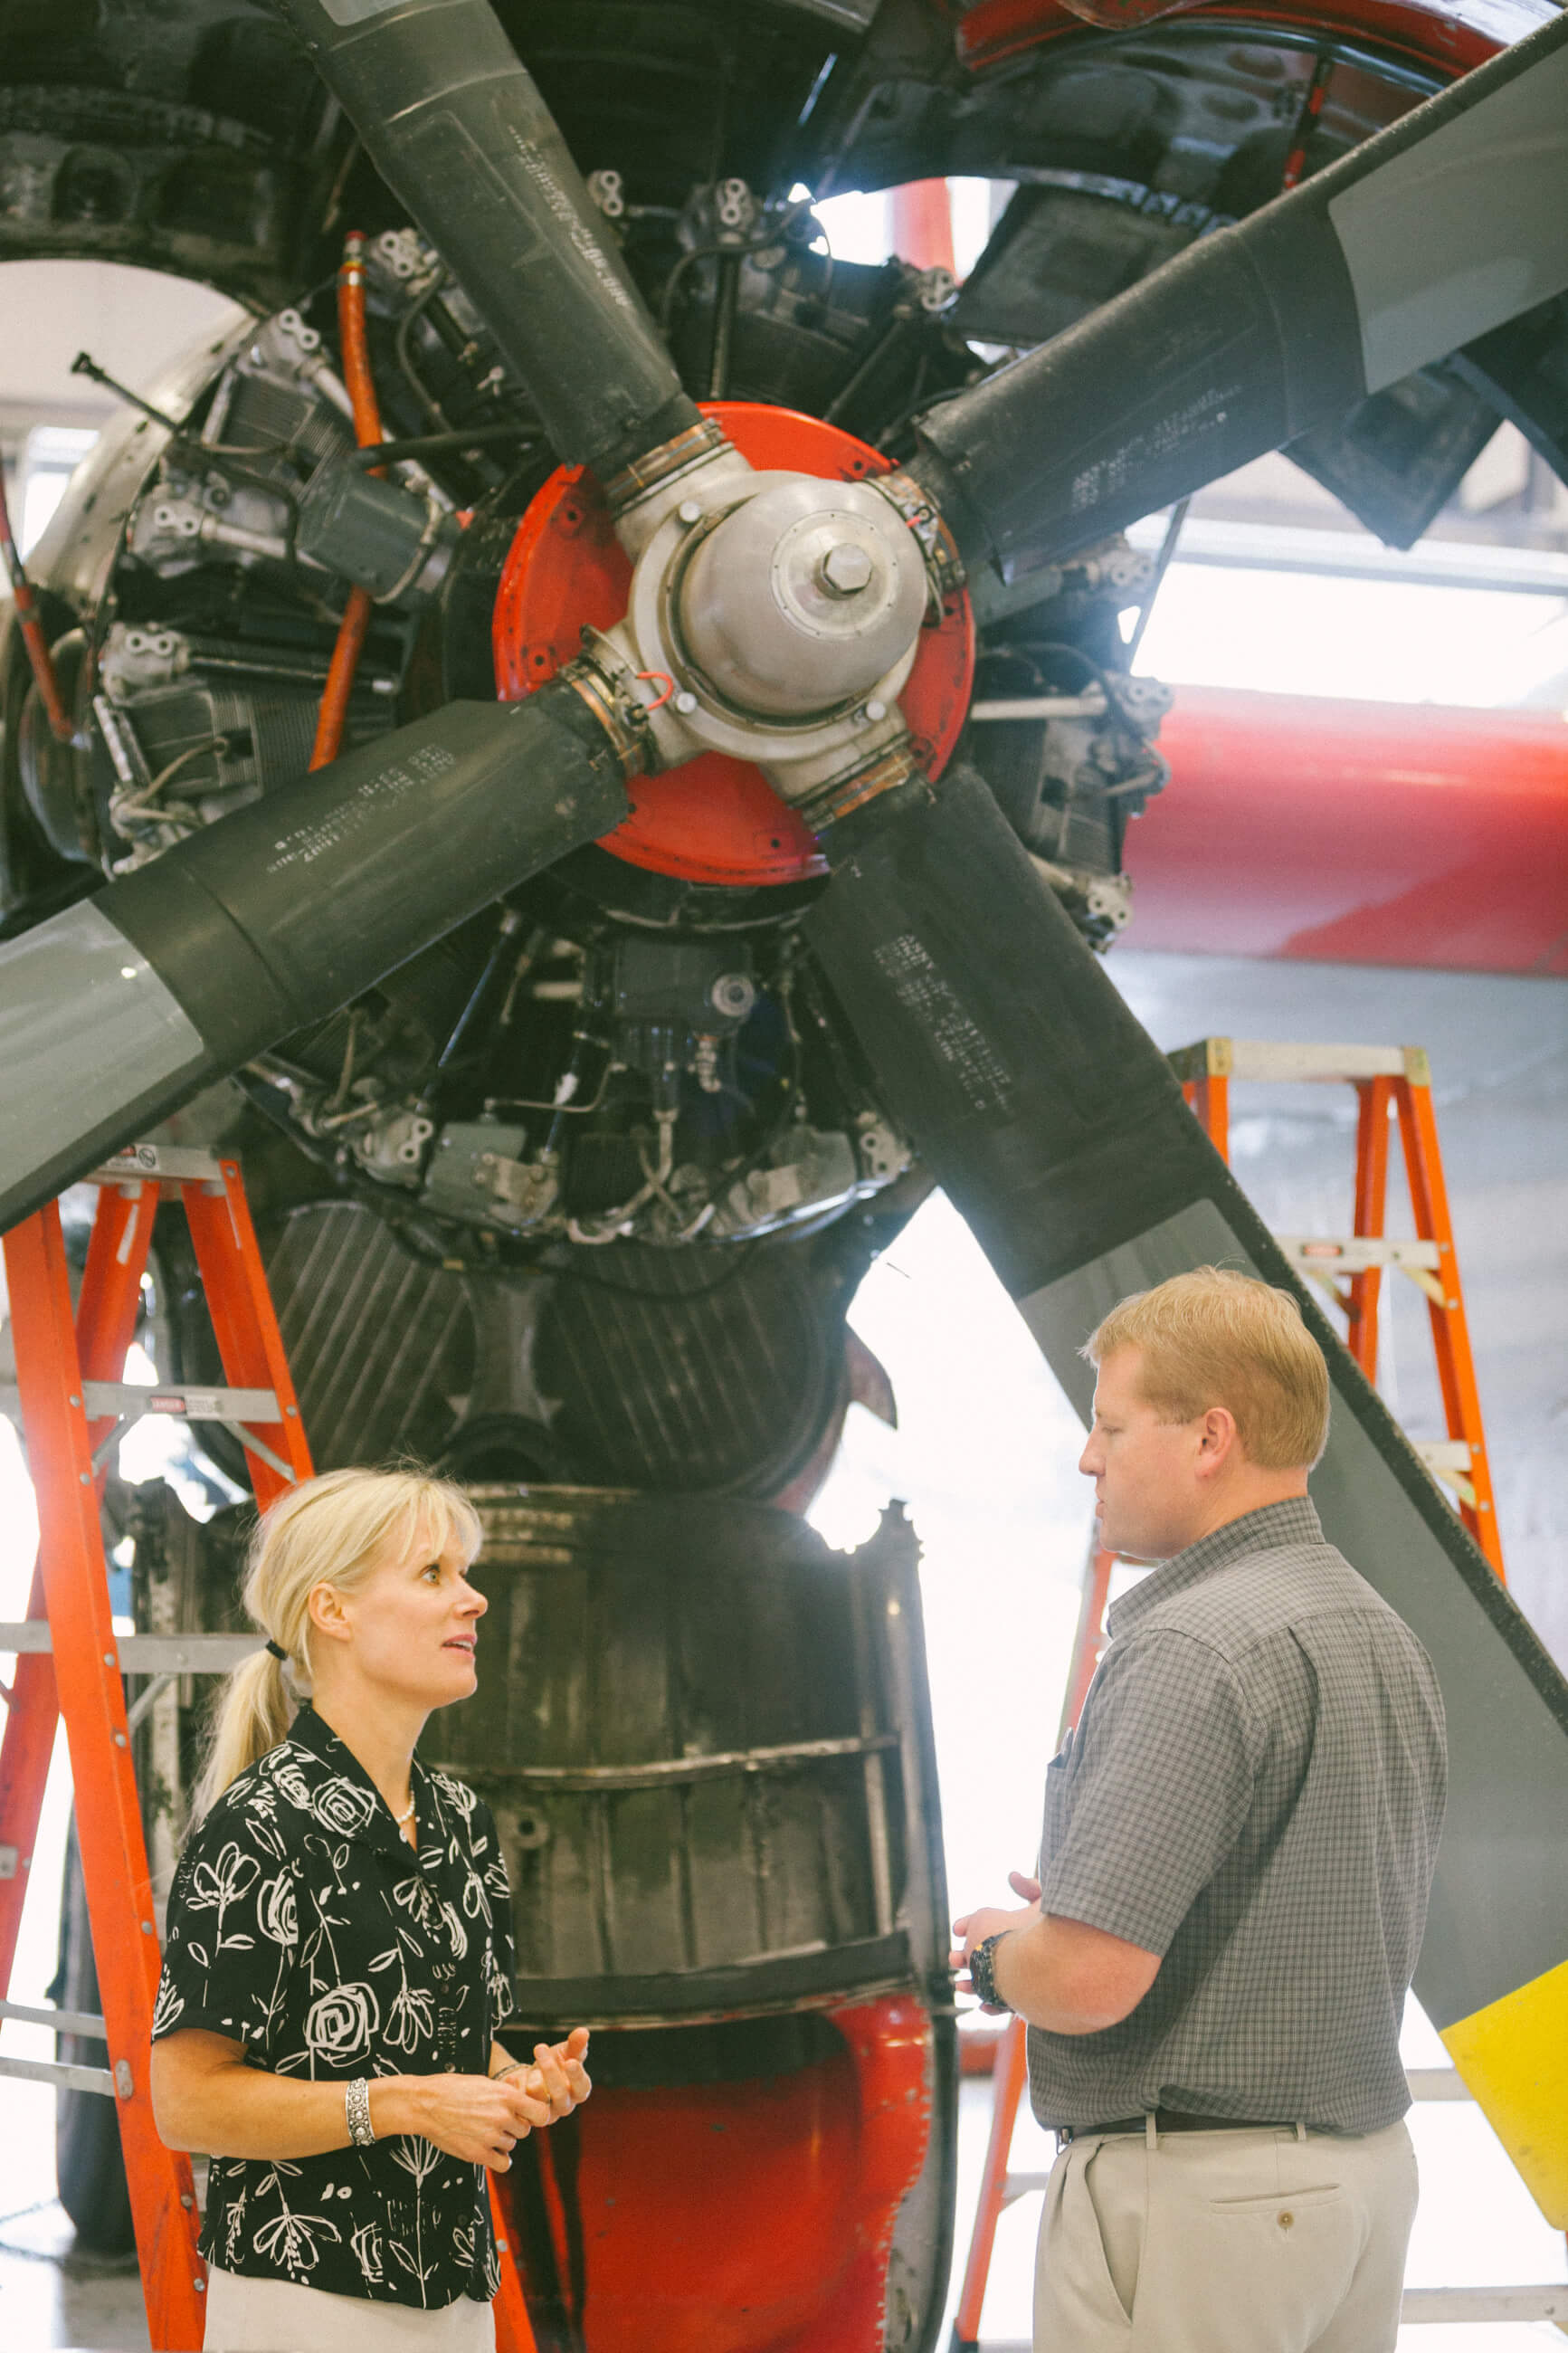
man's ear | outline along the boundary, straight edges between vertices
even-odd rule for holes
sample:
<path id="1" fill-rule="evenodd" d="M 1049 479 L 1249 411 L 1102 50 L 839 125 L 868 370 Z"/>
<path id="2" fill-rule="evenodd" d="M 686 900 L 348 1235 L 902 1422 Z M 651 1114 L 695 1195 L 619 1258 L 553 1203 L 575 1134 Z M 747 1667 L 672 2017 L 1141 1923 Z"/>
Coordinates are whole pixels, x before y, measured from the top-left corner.
<path id="1" fill-rule="evenodd" d="M 311 1588 L 307 1606 L 312 1629 L 331 1641 L 345 1641 L 352 1638 L 352 1625 L 340 1595 L 330 1584 L 323 1582 Z"/>
<path id="2" fill-rule="evenodd" d="M 1196 1468 L 1201 1479 L 1215 1475 L 1226 1463 L 1235 1460 L 1239 1443 L 1235 1418 L 1228 1409 L 1217 1406 L 1208 1409 L 1202 1418 L 1199 1430 L 1199 1452 Z"/>

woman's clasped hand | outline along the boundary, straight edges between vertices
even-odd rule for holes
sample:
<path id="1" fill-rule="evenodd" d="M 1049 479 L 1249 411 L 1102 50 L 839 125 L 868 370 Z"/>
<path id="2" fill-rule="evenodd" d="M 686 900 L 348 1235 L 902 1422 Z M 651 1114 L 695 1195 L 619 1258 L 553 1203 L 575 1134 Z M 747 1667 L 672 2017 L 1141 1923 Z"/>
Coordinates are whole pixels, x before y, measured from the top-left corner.
<path id="1" fill-rule="evenodd" d="M 415 2132 L 449 2156 L 503 2173 L 510 2167 L 512 2148 L 535 2127 L 546 2126 L 553 2120 L 550 2100 L 530 2092 L 519 2073 L 489 2077 L 451 2073 L 426 2076 L 393 2078 L 371 2084 L 372 2116 L 378 2136 L 400 2132 Z"/>
<path id="2" fill-rule="evenodd" d="M 534 2064 L 519 2062 L 515 2067 L 495 2071 L 495 2080 L 518 2080 L 532 2099 L 547 2105 L 547 2114 L 532 2121 L 549 2124 L 567 2116 L 588 2098 L 593 2086 L 584 2063 L 590 2039 L 589 2029 L 574 2028 L 563 2042 L 552 2045 L 540 2042 L 533 2046 Z"/>

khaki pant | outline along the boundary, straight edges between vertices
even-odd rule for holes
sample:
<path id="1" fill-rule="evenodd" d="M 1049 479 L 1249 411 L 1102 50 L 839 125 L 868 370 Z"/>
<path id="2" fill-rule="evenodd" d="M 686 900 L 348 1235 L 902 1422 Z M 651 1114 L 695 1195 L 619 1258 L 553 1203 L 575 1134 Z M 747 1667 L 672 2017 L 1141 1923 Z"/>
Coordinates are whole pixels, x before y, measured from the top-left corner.
<path id="1" fill-rule="evenodd" d="M 1400 2123 L 1366 2137 L 1344 2137 L 1289 2128 L 1165 2134 L 1152 2146 L 1143 2133 L 1084 2138 L 1063 2149 L 1051 2173 L 1040 2237 L 1035 2303 L 1035 2353 L 1391 2353 L 1396 2342 L 1405 2253 L 1418 2197 L 1415 2158 L 1406 2128 Z"/>
<path id="2" fill-rule="evenodd" d="M 490 2305 L 464 2296 L 446 2306 L 426 2310 L 314 2289 L 279 2279 L 247 2279 L 209 2264 L 204 2342 L 205 2353 L 494 2353 L 494 2318 Z"/>

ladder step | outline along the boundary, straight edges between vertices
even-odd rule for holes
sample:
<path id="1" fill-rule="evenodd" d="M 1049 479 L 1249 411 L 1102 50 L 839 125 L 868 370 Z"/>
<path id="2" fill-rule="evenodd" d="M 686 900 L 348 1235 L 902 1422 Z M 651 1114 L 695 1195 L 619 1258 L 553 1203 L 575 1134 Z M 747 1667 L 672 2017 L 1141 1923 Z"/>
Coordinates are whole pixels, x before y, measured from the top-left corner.
<path id="1" fill-rule="evenodd" d="M 1406 2070 L 1406 2080 L 1412 2099 L 1417 2102 L 1440 2101 L 1470 2101 L 1473 2097 L 1458 2071 L 1450 2066 Z M 1002 2202 L 1005 2206 L 1026 2195 L 1044 2192 L 1050 2178 L 1049 2169 L 1007 2173 L 1003 2188 Z"/>
<path id="2" fill-rule="evenodd" d="M 1430 1083 L 1426 1050 L 1418 1048 L 1248 1040 L 1212 1036 L 1173 1051 L 1168 1059 L 1178 1078 L 1186 1083 L 1214 1076 L 1247 1082 L 1351 1082 L 1378 1077 L 1409 1078 L 1418 1083 Z"/>
<path id="3" fill-rule="evenodd" d="M 67 2063 L 26 2060 L 0 2055 L 0 2075 L 47 2083 L 60 2087 L 100 2094 L 111 2097 L 116 2095 L 115 2079 L 110 2071 Z"/>
<path id="4" fill-rule="evenodd" d="M 1275 1240 L 1296 1271 L 1327 1288 L 1344 1305 L 1335 1288 L 1335 1278 L 1379 1268 L 1392 1267 L 1403 1272 L 1439 1307 L 1454 1308 L 1458 1303 L 1446 1290 L 1440 1248 L 1436 1241 L 1352 1235 L 1331 1237 L 1276 1235 Z"/>
<path id="5" fill-rule="evenodd" d="M 86 1381 L 82 1387 L 86 1411 L 91 1420 L 111 1416 L 127 1419 L 153 1414 L 234 1424 L 251 1422 L 274 1425 L 281 1419 L 275 1392 L 270 1389 L 215 1388 L 161 1381 L 153 1386 L 119 1382 Z"/>
<path id="6" fill-rule="evenodd" d="M 1275 1235 L 1278 1245 L 1295 1266 L 1310 1274 L 1352 1273 L 1374 1269 L 1397 1268 L 1409 1272 L 1439 1271 L 1442 1261 L 1436 1241 L 1353 1235 L 1322 1236 Z"/>
<path id="7" fill-rule="evenodd" d="M 1412 1440 L 1413 1450 L 1429 1471 L 1438 1477 L 1454 1473 L 1468 1473 L 1472 1466 L 1472 1450 L 1469 1442 L 1463 1440 Z"/>
<path id="8" fill-rule="evenodd" d="M 105 2021 L 100 2015 L 39 2008 L 0 2000 L 0 2021 L 9 2019 L 21 2022 L 43 2025 L 60 2032 L 79 2034 L 102 2040 L 106 2034 Z"/>
<path id="9" fill-rule="evenodd" d="M 281 1419 L 275 1391 L 265 1388 L 228 1388 L 165 1382 L 152 1385 L 123 1382 L 86 1381 L 81 1388 L 88 1419 L 111 1419 L 129 1422 L 148 1414 L 223 1423 L 237 1427 L 247 1424 L 278 1425 Z M 13 1384 L 0 1384 L 0 1413 L 16 1419 L 20 1413 L 19 1389 Z"/>
<path id="10" fill-rule="evenodd" d="M 1568 2321 L 1568 2284 L 1530 2285 L 1453 2288 L 1405 2289 L 1400 2316 L 1405 2324 L 1426 2323 Z"/>
<path id="11" fill-rule="evenodd" d="M 118 1636 L 116 1644 L 120 1668 L 124 1672 L 142 1674 L 226 1673 L 262 1647 L 263 1638 L 259 1634 L 188 1633 Z M 0 1653 L 52 1652 L 52 1632 L 47 1620 L 0 1622 Z"/>
<path id="12" fill-rule="evenodd" d="M 1405 2289 L 1402 2299 L 1401 2320 L 1405 2326 L 1427 2323 L 1568 2321 L 1568 2284 L 1532 2285 L 1462 2288 Z M 972 2345 L 954 2337 L 949 2353 L 1035 2353 L 1031 2340 L 983 2338 Z"/>
<path id="13" fill-rule="evenodd" d="M 221 1187 L 224 1183 L 222 1167 L 213 1154 L 198 1149 L 161 1145 L 140 1144 L 130 1145 L 90 1172 L 80 1182 L 102 1186 L 146 1181 L 203 1181 Z"/>

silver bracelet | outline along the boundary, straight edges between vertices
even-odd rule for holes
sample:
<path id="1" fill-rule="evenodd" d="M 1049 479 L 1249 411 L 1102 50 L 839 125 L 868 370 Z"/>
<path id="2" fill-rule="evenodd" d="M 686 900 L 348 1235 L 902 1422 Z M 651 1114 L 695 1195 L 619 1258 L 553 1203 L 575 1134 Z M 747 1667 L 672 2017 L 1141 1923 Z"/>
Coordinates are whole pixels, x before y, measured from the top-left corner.
<path id="1" fill-rule="evenodd" d="M 360 2148 L 372 2145 L 376 2137 L 371 2116 L 368 2082 L 363 2078 L 356 2078 L 346 2084 L 344 2093 L 346 2120 L 353 2145 Z"/>

